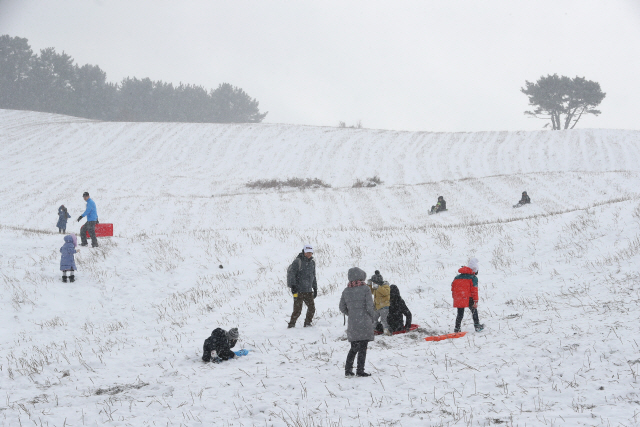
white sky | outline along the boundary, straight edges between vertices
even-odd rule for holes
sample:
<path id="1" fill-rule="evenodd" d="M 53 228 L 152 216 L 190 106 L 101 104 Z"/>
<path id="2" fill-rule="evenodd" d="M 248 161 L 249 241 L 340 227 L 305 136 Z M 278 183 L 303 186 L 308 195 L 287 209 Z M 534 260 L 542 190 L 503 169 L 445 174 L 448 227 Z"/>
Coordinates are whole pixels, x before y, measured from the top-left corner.
<path id="1" fill-rule="evenodd" d="M 526 82 L 547 74 L 579 75 L 599 82 L 607 95 L 601 106 L 602 116 L 583 118 L 577 127 L 639 129 L 640 71 L 640 0 L 519 0 L 323 1 L 109 0 L 0 0 L 0 33 L 27 38 L 35 52 L 48 46 L 70 54 L 78 64 L 98 64 L 107 74 L 108 81 L 118 81 L 127 76 L 198 84 L 212 89 L 222 82 L 232 83 L 259 100 L 261 111 L 270 111 L 265 122 L 336 126 L 341 119 L 349 125 L 359 120 L 368 128 L 438 131 L 511 130 L 540 129 L 545 122 L 524 117 L 528 99 L 519 90 Z"/>

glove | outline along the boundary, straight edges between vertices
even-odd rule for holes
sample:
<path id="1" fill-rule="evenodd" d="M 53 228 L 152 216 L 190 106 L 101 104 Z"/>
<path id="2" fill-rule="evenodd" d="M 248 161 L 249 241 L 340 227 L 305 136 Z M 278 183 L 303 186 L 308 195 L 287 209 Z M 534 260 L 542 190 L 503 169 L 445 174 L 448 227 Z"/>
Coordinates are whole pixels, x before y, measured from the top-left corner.
<path id="1" fill-rule="evenodd" d="M 292 294 L 296 294 L 298 293 L 298 289 L 295 285 L 294 287 L 291 287 Z"/>
<path id="2" fill-rule="evenodd" d="M 79 216 L 77 220 L 78 222 L 82 220 L 83 217 L 81 216 Z"/>
<path id="3" fill-rule="evenodd" d="M 314 288 L 314 300 L 317 296 L 317 288 Z"/>
<path id="4" fill-rule="evenodd" d="M 96 224 L 99 224 L 99 220 L 96 220 Z"/>
<path id="5" fill-rule="evenodd" d="M 242 349 L 235 352 L 234 353 L 237 357 L 245 356 L 250 352 L 248 351 L 250 350 Z"/>

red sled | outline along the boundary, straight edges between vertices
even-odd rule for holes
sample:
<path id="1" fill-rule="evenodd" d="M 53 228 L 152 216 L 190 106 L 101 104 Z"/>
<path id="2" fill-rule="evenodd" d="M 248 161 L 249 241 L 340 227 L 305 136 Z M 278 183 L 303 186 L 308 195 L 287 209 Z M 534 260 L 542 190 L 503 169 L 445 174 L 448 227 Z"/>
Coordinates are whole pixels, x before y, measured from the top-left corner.
<path id="1" fill-rule="evenodd" d="M 95 227 L 95 231 L 96 237 L 113 237 L 113 224 L 105 223 L 98 223 Z M 88 231 L 86 233 L 86 238 L 90 238 Z"/>
<path id="2" fill-rule="evenodd" d="M 401 334 L 408 332 L 414 331 L 418 329 L 419 325 L 415 324 L 411 324 L 409 329 L 408 331 L 402 330 L 391 333 L 394 335 Z M 383 333 L 376 330 L 375 332 L 374 330 L 374 335 L 380 335 Z"/>
<path id="3" fill-rule="evenodd" d="M 454 333 L 437 336 L 431 336 L 424 338 L 426 342 L 427 341 L 441 341 L 447 339 L 451 339 L 458 338 L 462 337 L 466 335 L 466 332 L 457 332 L 459 333 Z"/>

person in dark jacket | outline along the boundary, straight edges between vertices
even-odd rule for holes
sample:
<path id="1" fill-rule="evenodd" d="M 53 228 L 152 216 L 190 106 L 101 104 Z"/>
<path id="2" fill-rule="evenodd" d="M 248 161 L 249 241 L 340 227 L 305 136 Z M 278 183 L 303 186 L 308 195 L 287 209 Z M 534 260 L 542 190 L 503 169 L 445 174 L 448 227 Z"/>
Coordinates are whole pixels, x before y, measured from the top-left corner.
<path id="1" fill-rule="evenodd" d="M 370 280 L 374 283 L 380 286 L 383 285 L 384 281 L 383 276 L 381 275 L 379 270 L 375 270 L 375 274 L 372 276 Z"/>
<path id="2" fill-rule="evenodd" d="M 294 300 L 293 312 L 288 324 L 288 328 L 294 328 L 297 320 L 302 313 L 303 303 L 307 306 L 307 311 L 304 323 L 304 327 L 312 326 L 312 322 L 315 311 L 315 305 L 314 300 L 317 296 L 317 284 L 315 268 L 315 261 L 313 258 L 313 247 L 310 245 L 305 245 L 302 251 L 294 260 L 290 268 L 295 276 L 291 288 Z"/>
<path id="3" fill-rule="evenodd" d="M 440 196 L 439 195 L 437 204 L 431 207 L 431 209 L 430 214 L 437 213 L 441 212 L 446 210 L 446 202 L 443 197 L 444 196 Z"/>
<path id="4" fill-rule="evenodd" d="M 401 296 L 398 287 L 395 285 L 390 285 L 390 304 L 387 322 L 391 332 L 403 331 L 409 331 L 412 319 L 412 315 L 405 302 Z M 407 319 L 403 323 L 403 315 Z"/>
<path id="5" fill-rule="evenodd" d="M 58 214 L 59 218 L 57 224 L 57 228 L 59 229 L 59 233 L 66 233 L 67 220 L 71 217 L 67 210 L 67 208 L 63 205 L 61 205 L 58 209 Z"/>
<path id="6" fill-rule="evenodd" d="M 454 303 L 454 307 L 457 308 L 457 314 L 454 332 L 460 332 L 465 308 L 467 307 L 471 310 L 475 329 L 478 333 L 484 329 L 484 325 L 480 324 L 477 308 L 479 296 L 478 295 L 478 281 L 477 276 L 479 267 L 478 266 L 479 262 L 477 258 L 472 258 L 468 261 L 467 266 L 461 267 L 458 271 L 459 274 L 454 279 L 451 286 Z"/>
<path id="7" fill-rule="evenodd" d="M 520 200 L 514 207 L 520 207 L 526 204 L 530 204 L 531 202 L 530 198 L 527 193 L 528 192 L 524 191 Z"/>
<path id="8" fill-rule="evenodd" d="M 212 361 L 212 352 L 215 351 L 216 355 L 213 360 L 219 362 L 228 360 L 236 357 L 236 354 L 231 350 L 236 344 L 239 337 L 239 333 L 237 328 L 231 328 L 228 332 L 220 328 L 217 328 L 212 331 L 211 336 L 204 341 L 202 361 L 207 362 Z"/>
<path id="9" fill-rule="evenodd" d="M 66 283 L 67 281 L 67 272 L 70 272 L 70 276 L 69 279 L 71 283 L 75 281 L 74 271 L 76 270 L 76 266 L 75 262 L 74 255 L 79 252 L 76 248 L 76 244 L 72 235 L 68 235 L 64 237 L 64 245 L 60 249 L 61 254 L 60 269 L 63 272 L 62 281 Z"/>
<path id="10" fill-rule="evenodd" d="M 348 316 L 347 338 L 352 345 L 348 353 L 345 366 L 345 376 L 349 377 L 354 376 L 353 369 L 353 364 L 357 354 L 357 365 L 356 376 L 361 377 L 367 377 L 371 375 L 364 371 L 368 342 L 374 340 L 374 326 L 373 321 L 375 314 L 374 302 L 369 288 L 364 281 L 366 278 L 366 273 L 355 266 L 348 271 L 348 285 L 344 290 L 340 299 L 339 308 L 342 313 Z"/>

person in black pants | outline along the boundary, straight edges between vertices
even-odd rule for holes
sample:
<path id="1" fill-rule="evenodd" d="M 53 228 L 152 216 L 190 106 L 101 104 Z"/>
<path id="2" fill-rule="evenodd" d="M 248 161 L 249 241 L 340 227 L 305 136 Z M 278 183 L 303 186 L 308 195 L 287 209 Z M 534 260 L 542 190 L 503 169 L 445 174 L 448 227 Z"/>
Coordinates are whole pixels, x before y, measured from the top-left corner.
<path id="1" fill-rule="evenodd" d="M 366 273 L 355 266 L 348 271 L 348 285 L 344 290 L 340 299 L 339 308 L 342 313 L 348 316 L 347 338 L 352 345 L 348 353 L 345 365 L 345 376 L 350 377 L 354 376 L 353 369 L 354 361 L 357 355 L 357 368 L 355 376 L 362 377 L 367 377 L 371 375 L 364 371 L 368 342 L 374 340 L 374 327 L 373 322 L 375 311 L 372 295 L 369 288 L 364 281 L 366 280 Z"/>
<path id="2" fill-rule="evenodd" d="M 213 361 L 217 362 L 229 360 L 236 357 L 236 354 L 230 349 L 235 346 L 239 337 L 238 328 L 231 328 L 228 332 L 220 328 L 217 328 L 211 332 L 211 336 L 205 340 L 203 347 L 203 352 L 202 361 L 207 362 L 212 361 L 212 351 L 216 351 L 216 355 Z"/>
<path id="3" fill-rule="evenodd" d="M 405 331 L 409 331 L 410 327 L 411 327 L 412 315 L 405 302 L 401 296 L 398 287 L 395 285 L 390 285 L 390 305 L 387 320 L 391 332 Z"/>

